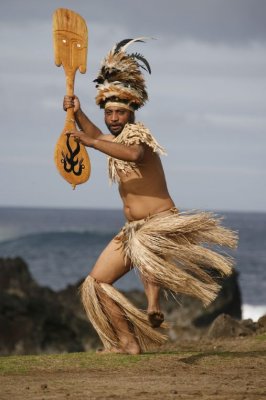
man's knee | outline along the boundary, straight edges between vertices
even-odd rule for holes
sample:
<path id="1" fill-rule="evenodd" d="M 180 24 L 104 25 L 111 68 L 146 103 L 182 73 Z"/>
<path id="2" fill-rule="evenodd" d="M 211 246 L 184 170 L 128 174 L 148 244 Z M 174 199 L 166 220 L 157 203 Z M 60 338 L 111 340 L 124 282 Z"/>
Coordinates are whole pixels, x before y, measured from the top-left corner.
<path id="1" fill-rule="evenodd" d="M 88 277 L 92 278 L 95 282 L 99 284 L 103 283 L 111 285 L 114 283 L 112 282 L 107 278 L 103 277 L 102 274 L 98 274 L 97 271 L 93 271 L 93 269 L 90 274 L 89 273 Z"/>

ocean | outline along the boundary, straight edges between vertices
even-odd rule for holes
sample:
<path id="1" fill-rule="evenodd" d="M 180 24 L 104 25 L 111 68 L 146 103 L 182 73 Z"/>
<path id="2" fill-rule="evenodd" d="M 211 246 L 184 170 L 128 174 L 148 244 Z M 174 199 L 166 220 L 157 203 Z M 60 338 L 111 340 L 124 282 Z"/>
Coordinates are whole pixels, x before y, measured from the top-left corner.
<path id="1" fill-rule="evenodd" d="M 84 278 L 90 271 L 100 252 L 124 224 L 124 217 L 121 210 L 93 209 L 52 209 L 0 207 L 0 257 L 13 257 L 20 256 L 26 261 L 33 277 L 40 285 L 49 287 L 55 290 L 59 290 Z M 243 309 L 242 307 L 243 318 L 251 318 L 255 321 L 266 312 L 266 213 L 240 212 L 222 212 L 218 211 L 214 213 L 224 217 L 223 224 L 239 232 L 240 241 L 238 249 L 229 253 L 236 259 L 236 268 L 239 274 L 239 281 L 242 295 Z M 142 285 L 134 271 L 132 271 L 117 282 L 116 286 L 123 290 L 142 289 Z"/>

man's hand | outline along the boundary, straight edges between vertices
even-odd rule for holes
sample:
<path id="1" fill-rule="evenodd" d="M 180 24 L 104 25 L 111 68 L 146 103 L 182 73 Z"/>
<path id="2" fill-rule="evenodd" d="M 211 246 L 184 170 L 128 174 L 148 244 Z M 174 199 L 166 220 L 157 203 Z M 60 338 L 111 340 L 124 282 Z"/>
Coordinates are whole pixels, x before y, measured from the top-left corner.
<path id="1" fill-rule="evenodd" d="M 113 135 L 103 135 L 99 138 L 95 138 L 91 137 L 87 133 L 82 131 L 73 130 L 71 131 L 66 131 L 65 134 L 71 136 L 75 141 L 84 145 L 85 146 L 93 148 L 112 157 L 125 161 L 136 162 L 141 162 L 144 156 L 145 150 L 145 146 L 142 144 L 136 144 L 128 146 L 120 143 L 116 143 L 112 141 Z M 100 138 L 104 136 L 104 139 Z"/>
<path id="2" fill-rule="evenodd" d="M 74 108 L 74 113 L 81 109 L 80 104 L 80 102 L 77 96 L 69 96 L 65 95 L 64 97 L 63 104 L 63 108 L 65 111 L 69 108 Z"/>
<path id="3" fill-rule="evenodd" d="M 91 137 L 82 131 L 78 131 L 74 130 L 76 131 L 68 131 L 64 133 L 67 135 L 69 135 L 75 139 L 75 141 L 76 141 L 84 145 L 85 146 L 89 147 L 93 147 L 94 145 L 95 139 Z"/>

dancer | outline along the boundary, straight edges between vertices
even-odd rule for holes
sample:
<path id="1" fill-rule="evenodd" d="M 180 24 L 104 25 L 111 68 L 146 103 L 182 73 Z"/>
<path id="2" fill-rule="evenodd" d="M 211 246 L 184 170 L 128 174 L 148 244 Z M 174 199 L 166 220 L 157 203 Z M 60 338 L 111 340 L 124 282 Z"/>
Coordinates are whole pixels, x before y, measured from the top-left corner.
<path id="1" fill-rule="evenodd" d="M 126 50 L 133 42 L 143 42 L 143 38 L 123 40 L 113 47 L 104 59 L 98 76 L 95 80 L 97 89 L 96 103 L 104 110 L 105 123 L 111 134 L 103 134 L 99 128 L 94 125 L 82 110 L 78 97 L 65 96 L 63 105 L 64 109 L 74 107 L 75 119 L 81 131 L 66 132 L 85 145 L 107 155 L 110 181 L 118 183 L 119 191 L 123 204 L 126 224 L 107 246 L 99 257 L 91 272 L 85 280 L 81 288 L 82 301 L 86 312 L 104 345 L 105 352 L 137 354 L 152 346 L 161 344 L 168 338 L 154 328 L 165 326 L 163 322 L 164 318 L 159 306 L 159 290 L 163 288 L 175 294 L 179 293 L 197 297 L 206 305 L 215 299 L 220 289 L 216 277 L 223 275 L 230 275 L 234 260 L 211 249 L 209 245 L 235 247 L 237 243 L 237 235 L 232 231 L 222 226 L 220 219 L 207 212 L 189 213 L 180 213 L 169 194 L 160 156 L 166 153 L 148 129 L 141 122 L 135 122 L 135 111 L 145 104 L 148 98 L 142 68 L 150 73 L 151 69 L 146 59 L 138 53 L 128 54 Z M 127 300 L 112 284 L 134 267 L 140 273 L 148 300 L 147 313 L 140 311 Z"/>

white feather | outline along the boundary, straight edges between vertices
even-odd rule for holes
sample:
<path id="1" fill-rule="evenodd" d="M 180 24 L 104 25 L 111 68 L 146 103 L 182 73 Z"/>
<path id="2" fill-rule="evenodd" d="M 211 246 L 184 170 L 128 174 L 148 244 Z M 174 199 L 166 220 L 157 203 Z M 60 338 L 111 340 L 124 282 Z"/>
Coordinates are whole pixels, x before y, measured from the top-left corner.
<path id="1" fill-rule="evenodd" d="M 120 51 L 125 52 L 125 51 L 128 47 L 130 45 L 135 42 L 139 40 L 141 40 L 146 41 L 144 40 L 154 39 L 150 37 L 139 37 L 134 39 L 133 39 L 125 45 L 122 47 L 121 47 Z"/>

